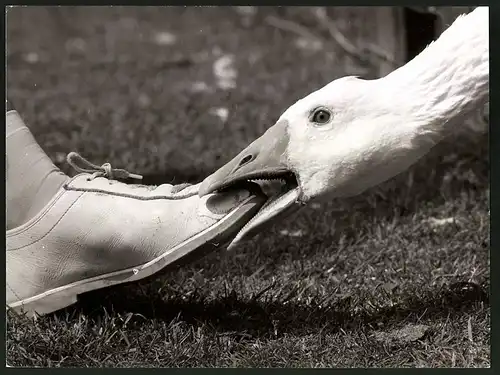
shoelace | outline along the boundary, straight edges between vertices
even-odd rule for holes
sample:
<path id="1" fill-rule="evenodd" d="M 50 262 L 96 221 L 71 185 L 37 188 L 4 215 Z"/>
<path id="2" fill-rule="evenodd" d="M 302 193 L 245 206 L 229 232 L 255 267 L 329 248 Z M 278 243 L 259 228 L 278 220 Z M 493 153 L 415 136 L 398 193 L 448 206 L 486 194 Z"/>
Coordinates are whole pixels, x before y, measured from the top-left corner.
<path id="1" fill-rule="evenodd" d="M 112 168 L 110 163 L 106 163 L 100 166 L 97 165 L 90 162 L 79 154 L 75 152 L 70 152 L 67 156 L 67 161 L 70 166 L 74 168 L 77 172 L 84 173 L 89 173 L 93 175 L 89 178 L 92 180 L 98 177 L 105 177 L 109 179 L 126 179 L 128 178 L 142 180 L 143 176 L 136 174 L 131 173 L 123 169 L 118 169 Z M 77 164 L 78 162 L 82 164 L 88 168 L 83 168 Z"/>
<path id="2" fill-rule="evenodd" d="M 88 173 L 92 174 L 89 178 L 90 181 L 98 177 L 104 177 L 110 179 L 126 179 L 128 178 L 142 180 L 143 176 L 141 175 L 131 173 L 124 169 L 118 169 L 112 168 L 110 163 L 106 163 L 100 166 L 92 163 L 76 152 L 70 152 L 67 156 L 67 163 L 78 172 L 83 173 Z M 176 194 L 187 187 L 193 185 L 189 183 L 181 183 L 183 184 L 173 185 L 172 190 L 172 194 Z M 79 162 L 89 168 L 83 168 L 76 163 Z"/>

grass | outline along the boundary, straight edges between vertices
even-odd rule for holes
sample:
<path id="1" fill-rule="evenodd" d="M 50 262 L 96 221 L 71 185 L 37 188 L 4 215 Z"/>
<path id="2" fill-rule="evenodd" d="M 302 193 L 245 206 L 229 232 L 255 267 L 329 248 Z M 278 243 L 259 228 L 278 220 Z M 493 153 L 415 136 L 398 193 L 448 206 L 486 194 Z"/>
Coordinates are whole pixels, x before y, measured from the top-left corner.
<path id="1" fill-rule="evenodd" d="M 489 175 L 487 135 L 461 133 L 441 144 L 409 171 L 359 197 L 312 205 L 233 252 L 220 251 L 151 281 L 86 294 L 76 306 L 33 321 L 7 314 L 7 359 L 11 366 L 154 367 L 490 367 L 489 243 Z M 313 27 L 304 10 L 264 8 L 254 17 L 246 18 L 230 8 L 162 8 L 54 8 L 10 8 L 7 15 L 7 73 L 8 95 L 52 159 L 69 173 L 63 162 L 65 153 L 77 150 L 96 163 L 105 162 L 147 175 L 148 182 L 199 181 L 227 161 L 275 121 L 283 109 L 308 92 L 345 73 L 333 53 L 296 49 L 294 35 L 267 25 L 266 15 L 284 17 Z M 221 54 L 233 54 L 238 73 L 237 88 L 228 91 L 192 92 L 195 80 L 214 87 L 213 62 Z M 161 30 L 177 35 L 177 44 L 157 45 L 153 37 Z M 210 113 L 220 106 L 230 110 L 227 122 Z"/>

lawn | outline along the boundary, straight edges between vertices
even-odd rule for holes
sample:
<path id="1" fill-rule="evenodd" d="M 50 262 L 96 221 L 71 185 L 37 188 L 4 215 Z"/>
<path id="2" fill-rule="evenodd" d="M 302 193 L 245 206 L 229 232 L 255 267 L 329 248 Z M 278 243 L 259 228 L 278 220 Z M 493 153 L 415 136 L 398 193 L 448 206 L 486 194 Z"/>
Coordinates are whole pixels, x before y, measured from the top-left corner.
<path id="1" fill-rule="evenodd" d="M 83 295 L 78 305 L 35 321 L 7 314 L 7 360 L 11 366 L 164 367 L 490 367 L 489 238 L 489 168 L 487 135 L 464 130 L 439 145 L 409 171 L 358 197 L 312 205 L 233 251 L 220 250 L 192 264 L 176 268 L 153 280 Z M 266 8 L 252 14 L 251 9 L 219 8 L 69 8 L 15 7 L 7 12 L 7 94 L 55 163 L 70 172 L 63 159 L 68 152 L 77 151 L 96 164 L 107 162 L 145 176 L 148 183 L 200 181 L 235 155 L 274 122 L 285 108 L 311 91 L 340 76 L 363 70 L 354 65 L 348 73 L 336 62 L 341 51 L 328 46 L 307 49 L 294 33 L 275 27 L 269 19 L 286 19 L 315 29 L 306 9 Z"/>

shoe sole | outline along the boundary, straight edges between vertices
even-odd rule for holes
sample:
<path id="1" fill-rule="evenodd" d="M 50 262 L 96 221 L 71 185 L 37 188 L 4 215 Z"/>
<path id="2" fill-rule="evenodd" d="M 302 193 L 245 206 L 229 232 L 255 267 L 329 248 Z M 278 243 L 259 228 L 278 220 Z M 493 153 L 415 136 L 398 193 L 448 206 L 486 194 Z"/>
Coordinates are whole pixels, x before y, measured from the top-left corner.
<path id="1" fill-rule="evenodd" d="M 183 258 L 189 255 L 188 259 L 198 258 L 218 248 L 232 238 L 259 210 L 263 203 L 263 197 L 251 196 L 244 201 L 235 209 L 215 224 L 185 241 L 156 258 L 146 263 L 130 268 L 83 280 L 50 290 L 44 293 L 10 304 L 7 308 L 17 313 L 24 314 L 29 317 L 51 313 L 74 304 L 78 301 L 78 296 L 88 292 L 121 284 L 136 282 L 154 275 Z"/>

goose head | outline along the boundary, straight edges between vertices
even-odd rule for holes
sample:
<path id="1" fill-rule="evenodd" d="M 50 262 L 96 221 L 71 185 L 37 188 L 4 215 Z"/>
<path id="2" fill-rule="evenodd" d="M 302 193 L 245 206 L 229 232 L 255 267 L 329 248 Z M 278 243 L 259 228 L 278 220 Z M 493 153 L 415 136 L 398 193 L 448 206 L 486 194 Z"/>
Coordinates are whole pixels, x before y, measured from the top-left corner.
<path id="1" fill-rule="evenodd" d="M 424 119 L 412 114 L 412 108 L 403 101 L 397 104 L 396 92 L 383 80 L 365 80 L 350 76 L 338 79 L 298 101 L 286 110 L 274 125 L 233 159 L 203 182 L 200 188 L 200 195 L 229 187 L 239 182 L 248 180 L 281 179 L 285 181 L 287 193 L 293 191 L 296 202 L 305 203 L 314 198 L 326 197 L 331 198 L 355 195 L 403 170 L 426 151 L 421 145 L 414 145 L 420 138 L 430 140 L 429 147 L 433 144 L 432 137 L 425 137 L 428 133 L 419 125 Z"/>
<path id="2" fill-rule="evenodd" d="M 287 212 L 313 199 L 344 197 L 356 195 L 402 172 L 421 157 L 462 120 L 488 101 L 489 77 L 488 9 L 483 7 L 457 19 L 440 37 L 412 60 L 385 77 L 372 81 L 350 76 L 337 79 L 293 104 L 282 114 L 274 125 L 233 159 L 201 183 L 198 194 L 202 196 L 217 190 L 225 189 L 244 181 L 282 179 L 285 183 L 275 194 L 271 194 L 268 202 L 247 226 L 254 227 L 283 212 Z"/>

